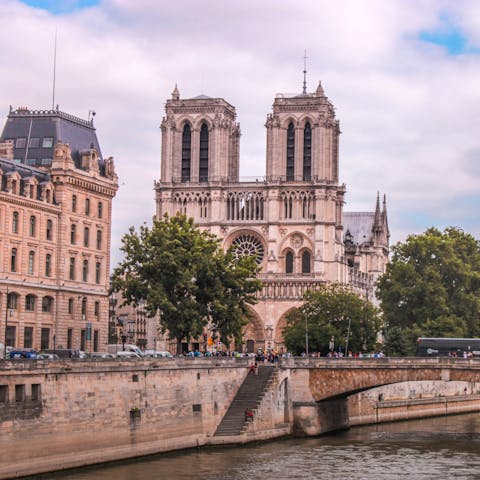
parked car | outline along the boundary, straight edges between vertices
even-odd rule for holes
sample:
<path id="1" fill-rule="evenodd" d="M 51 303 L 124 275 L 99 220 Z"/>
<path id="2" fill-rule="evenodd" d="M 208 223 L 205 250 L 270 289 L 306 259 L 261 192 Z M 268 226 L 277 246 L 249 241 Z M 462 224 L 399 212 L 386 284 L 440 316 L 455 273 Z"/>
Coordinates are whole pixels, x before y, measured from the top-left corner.
<path id="1" fill-rule="evenodd" d="M 132 351 L 119 351 L 116 353 L 116 357 L 119 358 L 144 358 L 136 352 Z"/>
<path id="2" fill-rule="evenodd" d="M 44 360 L 59 360 L 60 358 L 58 354 L 41 352 L 37 354 L 37 359 Z"/>
<path id="3" fill-rule="evenodd" d="M 88 356 L 91 358 L 115 358 L 115 354 L 113 354 L 105 352 L 93 352 Z"/>
<path id="4" fill-rule="evenodd" d="M 36 359 L 38 356 L 36 351 L 32 350 L 14 350 L 8 351 L 8 348 L 7 350 L 7 357 L 10 359 Z"/>
<path id="5" fill-rule="evenodd" d="M 172 355 L 170 352 L 166 351 L 146 350 L 143 352 L 145 357 L 159 358 L 166 357 L 170 358 Z"/>

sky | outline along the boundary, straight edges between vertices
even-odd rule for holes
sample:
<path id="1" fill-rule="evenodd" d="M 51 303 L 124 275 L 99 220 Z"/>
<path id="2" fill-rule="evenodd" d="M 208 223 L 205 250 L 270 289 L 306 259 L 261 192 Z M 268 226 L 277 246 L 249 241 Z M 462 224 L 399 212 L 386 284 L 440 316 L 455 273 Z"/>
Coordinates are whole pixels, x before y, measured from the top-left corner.
<path id="1" fill-rule="evenodd" d="M 347 188 L 345 211 L 373 211 L 377 193 L 386 194 L 392 245 L 430 227 L 457 226 L 480 239 L 480 3 L 476 0 L 293 0 L 63 0 L 0 0 L 2 64 L 0 79 L 0 109 L 5 119 L 10 105 L 36 109 L 51 108 L 52 98 L 54 37 L 57 30 L 56 100 L 61 110 L 87 119 L 89 110 L 96 110 L 95 124 L 103 155 L 114 157 L 120 185 L 113 207 L 112 238 L 112 267 L 120 260 L 120 238 L 131 227 L 150 222 L 155 211 L 153 183 L 160 178 L 160 127 L 166 101 L 177 83 L 181 97 L 188 98 L 201 94 L 224 98 L 236 108 L 242 132 L 240 152 L 241 176 L 265 175 L 266 119 L 277 92 L 301 93 L 303 78 L 303 55 L 307 52 L 307 90 L 314 92 L 320 79 L 326 94 L 334 105 L 342 133 L 340 140 L 340 178 Z"/>

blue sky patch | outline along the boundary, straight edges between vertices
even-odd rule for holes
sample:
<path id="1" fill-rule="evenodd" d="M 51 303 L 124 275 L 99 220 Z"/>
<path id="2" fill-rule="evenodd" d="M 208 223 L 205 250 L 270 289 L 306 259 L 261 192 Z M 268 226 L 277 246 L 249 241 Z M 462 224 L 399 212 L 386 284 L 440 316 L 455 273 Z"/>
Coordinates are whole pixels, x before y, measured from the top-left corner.
<path id="1" fill-rule="evenodd" d="M 424 31 L 420 32 L 419 37 L 421 41 L 443 47 L 451 55 L 456 55 L 476 53 L 480 53 L 480 49 L 472 47 L 469 43 L 468 39 L 461 30 L 448 15 L 440 15 L 440 25 L 436 30 L 430 31 Z"/>
<path id="2" fill-rule="evenodd" d="M 29 6 L 46 10 L 54 14 L 58 14 L 67 13 L 77 10 L 94 6 L 99 4 L 101 0 L 20 0 L 25 4 L 29 5 Z"/>

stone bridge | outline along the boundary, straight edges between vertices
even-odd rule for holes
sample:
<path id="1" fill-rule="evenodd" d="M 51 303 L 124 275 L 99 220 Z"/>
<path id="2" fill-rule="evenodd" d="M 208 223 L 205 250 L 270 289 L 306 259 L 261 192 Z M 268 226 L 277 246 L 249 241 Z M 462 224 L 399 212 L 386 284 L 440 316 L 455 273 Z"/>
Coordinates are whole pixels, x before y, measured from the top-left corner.
<path id="1" fill-rule="evenodd" d="M 308 435 L 314 435 L 335 429 L 348 427 L 348 396 L 370 389 L 395 383 L 419 381 L 441 381 L 480 382 L 480 359 L 436 358 L 415 358 L 395 358 L 329 359 L 325 358 L 311 359 L 289 359 L 281 364 L 290 371 L 290 381 L 294 419 L 298 430 Z"/>

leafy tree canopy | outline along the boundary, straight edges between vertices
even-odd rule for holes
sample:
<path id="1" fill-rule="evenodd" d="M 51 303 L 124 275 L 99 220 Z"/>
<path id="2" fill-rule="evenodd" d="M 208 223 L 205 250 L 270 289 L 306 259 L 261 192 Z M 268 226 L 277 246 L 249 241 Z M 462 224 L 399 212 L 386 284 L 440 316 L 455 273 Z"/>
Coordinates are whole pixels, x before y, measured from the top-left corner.
<path id="1" fill-rule="evenodd" d="M 375 348 L 376 340 L 381 324 L 377 309 L 370 303 L 350 291 L 347 286 L 340 284 L 328 284 L 317 290 L 308 291 L 304 296 L 304 303 L 300 308 L 290 311 L 287 317 L 287 326 L 283 331 L 286 347 L 295 354 L 299 354 L 305 351 L 307 323 L 308 325 L 308 334 L 309 352 L 320 352 L 323 356 L 329 352 L 331 338 L 334 337 L 335 348 L 338 352 L 337 344 L 344 353 L 348 334 L 348 350 L 356 352 L 365 351 L 370 351 Z"/>
<path id="2" fill-rule="evenodd" d="M 142 225 L 138 234 L 133 227 L 123 236 L 121 249 L 124 253 L 124 258 L 114 271 L 112 281 L 112 291 L 121 291 L 126 304 L 137 304 L 144 299 L 146 306 L 149 317 L 159 313 L 163 332 L 168 331 L 170 337 L 180 343 L 183 339 L 198 338 L 207 326 L 209 330 L 220 334 L 223 342 L 228 343 L 231 338 L 240 339 L 242 326 L 247 322 L 248 305 L 256 302 L 255 294 L 261 287 L 261 282 L 255 278 L 258 268 L 253 257 L 246 256 L 235 259 L 230 251 L 224 253 L 217 238 L 212 234 L 198 230 L 194 225 L 193 219 L 179 214 L 171 218 L 165 217 L 161 220 L 155 220 L 152 229 Z"/>
<path id="3" fill-rule="evenodd" d="M 386 326 L 387 348 L 391 353 L 404 354 L 415 354 L 415 338 L 419 336 L 436 337 L 476 337 L 480 335 L 480 244 L 475 238 L 459 229 L 451 227 L 441 232 L 433 227 L 420 235 L 410 235 L 404 243 L 399 243 L 393 247 L 393 255 L 385 273 L 378 281 L 377 296 L 380 300 Z"/>

